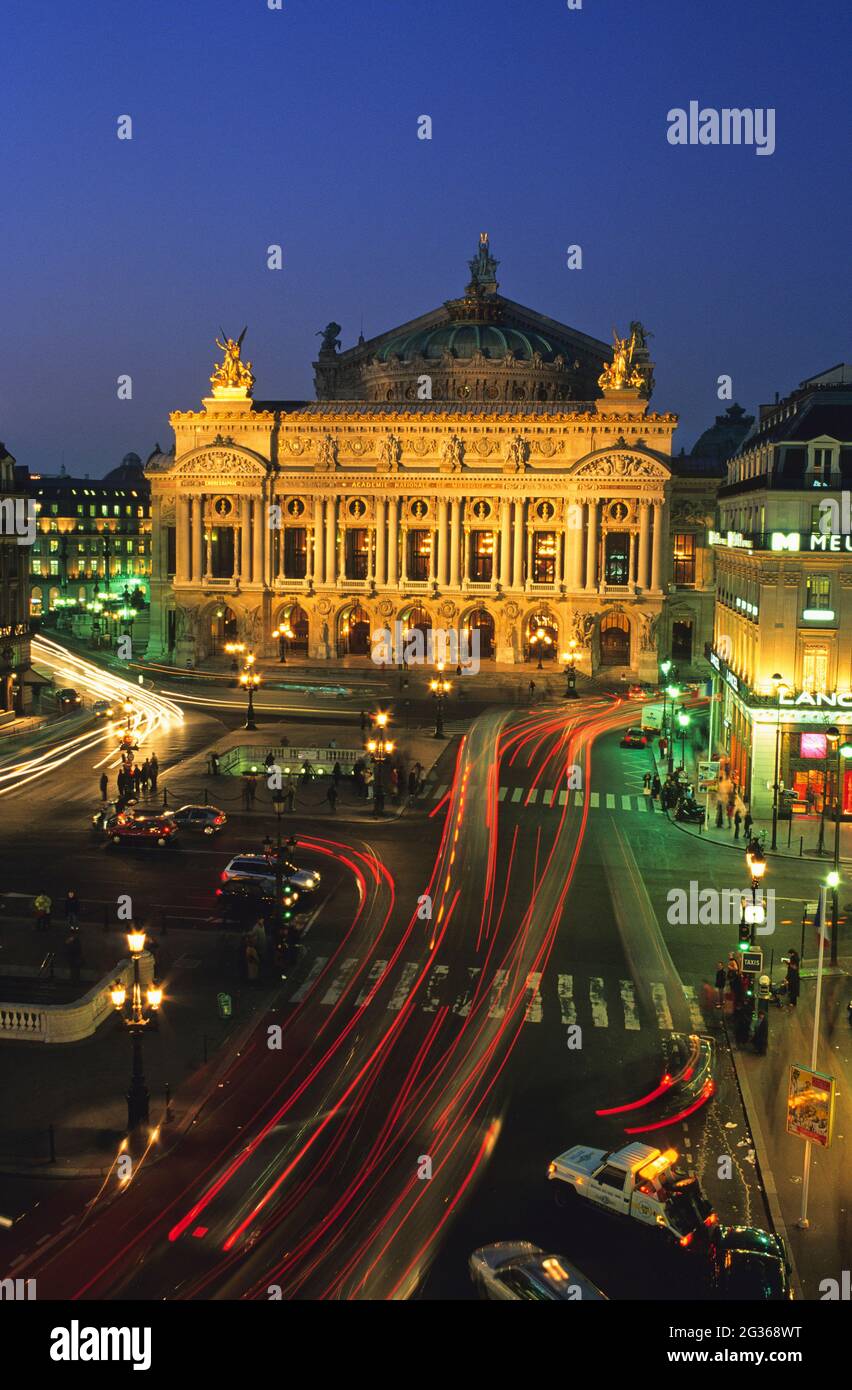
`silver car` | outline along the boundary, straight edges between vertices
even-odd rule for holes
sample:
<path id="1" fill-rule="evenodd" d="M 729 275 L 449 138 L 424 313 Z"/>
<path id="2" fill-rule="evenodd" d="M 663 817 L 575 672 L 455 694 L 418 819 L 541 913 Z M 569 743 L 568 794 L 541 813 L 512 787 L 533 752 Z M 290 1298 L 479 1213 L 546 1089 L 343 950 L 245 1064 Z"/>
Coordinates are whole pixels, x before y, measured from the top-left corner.
<path id="1" fill-rule="evenodd" d="M 531 1242 L 518 1241 L 498 1243 L 480 1248 L 471 1255 L 469 1262 L 470 1275 L 481 1298 L 496 1301 L 607 1301 L 607 1297 L 561 1255 L 549 1254 Z"/>
<path id="2" fill-rule="evenodd" d="M 274 884 L 275 874 L 273 865 L 265 855 L 248 852 L 231 859 L 221 874 L 221 882 L 226 882 L 232 878 L 256 877 L 269 880 Z M 303 899 L 318 888 L 321 878 L 319 871 L 299 869 L 291 863 L 286 863 L 284 877 L 299 889 L 300 895 Z"/>

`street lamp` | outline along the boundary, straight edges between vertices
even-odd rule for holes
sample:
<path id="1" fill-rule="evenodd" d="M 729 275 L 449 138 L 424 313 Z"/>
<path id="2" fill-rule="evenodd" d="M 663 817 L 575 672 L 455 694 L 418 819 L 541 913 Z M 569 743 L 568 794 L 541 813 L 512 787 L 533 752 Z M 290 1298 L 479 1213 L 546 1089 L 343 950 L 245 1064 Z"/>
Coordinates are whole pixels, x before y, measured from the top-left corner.
<path id="1" fill-rule="evenodd" d="M 562 653 L 562 660 L 565 666 L 566 689 L 564 698 L 577 698 L 576 685 L 576 672 L 575 665 L 577 658 L 577 639 L 573 638 L 569 642 L 568 650 Z"/>
<path id="2" fill-rule="evenodd" d="M 130 731 L 134 709 L 133 705 L 129 698 L 123 702 L 122 710 L 125 716 L 125 726 L 128 731 Z"/>
<path id="3" fill-rule="evenodd" d="M 127 945 L 133 964 L 133 982 L 129 998 L 123 982 L 117 981 L 110 992 L 111 1001 L 130 1032 L 132 1043 L 132 1069 L 130 1085 L 127 1095 L 128 1117 L 128 1131 L 132 1132 L 149 1121 L 149 1094 L 144 1076 L 142 1042 L 145 1030 L 150 1022 L 150 1016 L 159 1009 L 163 998 L 162 988 L 154 981 L 145 991 L 144 1000 L 140 976 L 140 958 L 145 948 L 146 933 L 133 928 L 127 934 Z M 124 1008 L 129 1001 L 129 1009 Z"/>
<path id="4" fill-rule="evenodd" d="M 272 631 L 272 637 L 278 641 L 279 649 L 279 662 L 286 665 L 286 659 L 287 643 L 293 638 L 294 634 L 288 622 L 284 622 Z"/>
<path id="5" fill-rule="evenodd" d="M 780 786 L 780 762 L 781 700 L 783 692 L 788 688 L 781 673 L 774 673 L 770 679 L 775 688 L 776 702 L 776 732 L 775 765 L 773 788 L 772 834 L 771 846 L 772 850 L 777 849 L 778 806 Z"/>
<path id="6" fill-rule="evenodd" d="M 852 744 L 841 741 L 841 730 L 835 726 L 830 726 L 826 731 L 827 742 L 836 753 L 834 804 L 835 826 L 833 871 L 829 876 L 829 885 L 832 889 L 832 917 L 830 965 L 838 965 L 838 888 L 840 880 L 840 832 L 842 805 L 842 797 L 841 792 L 844 760 L 852 759 Z"/>
<path id="7" fill-rule="evenodd" d="M 288 949 L 293 945 L 293 928 L 292 922 L 293 910 L 298 898 L 298 892 L 293 886 L 291 877 L 292 867 L 289 859 L 285 860 L 282 853 L 285 849 L 291 854 L 297 843 L 296 837 L 290 837 L 284 846 L 282 842 L 281 822 L 286 806 L 286 800 L 281 790 L 276 790 L 272 799 L 273 809 L 276 815 L 277 833 L 274 847 L 268 835 L 264 840 L 263 845 L 266 858 L 273 866 L 275 881 L 275 893 L 276 915 L 280 914 L 278 925 L 285 937 L 285 943 Z"/>
<path id="8" fill-rule="evenodd" d="M 663 734 L 667 741 L 668 759 L 668 775 L 672 776 L 674 761 L 673 755 L 674 709 L 674 703 L 681 693 L 680 688 L 676 685 L 668 685 L 664 693 Z M 666 693 L 672 700 L 671 735 L 668 731 L 668 727 L 665 717 L 665 697 Z"/>
<path id="9" fill-rule="evenodd" d="M 246 654 L 244 668 L 239 678 L 239 682 L 248 693 L 248 700 L 246 718 L 244 729 L 248 731 L 256 731 L 254 705 L 254 692 L 261 683 L 261 675 L 254 670 L 255 656 L 250 652 Z"/>
<path id="10" fill-rule="evenodd" d="M 543 670 L 543 654 L 546 649 L 553 645 L 553 639 L 543 626 L 539 625 L 530 640 L 530 646 L 535 645 L 537 650 L 538 656 L 537 670 Z"/>
<path id="11" fill-rule="evenodd" d="M 759 844 L 752 844 L 746 852 L 746 861 L 751 879 L 752 899 L 751 907 L 744 906 L 743 921 L 740 930 L 740 948 L 744 950 L 754 943 L 754 928 L 765 921 L 765 908 L 757 903 L 757 893 L 767 869 L 767 861 Z"/>
<path id="12" fill-rule="evenodd" d="M 685 753 L 686 731 L 691 721 L 689 713 L 682 709 L 678 713 L 677 719 L 680 728 L 681 750 L 681 766 L 685 771 Z"/>
<path id="13" fill-rule="evenodd" d="M 430 679 L 429 686 L 436 708 L 436 728 L 433 736 L 439 739 L 444 737 L 443 715 L 444 707 L 444 702 L 451 689 L 451 682 L 443 677 Z"/>

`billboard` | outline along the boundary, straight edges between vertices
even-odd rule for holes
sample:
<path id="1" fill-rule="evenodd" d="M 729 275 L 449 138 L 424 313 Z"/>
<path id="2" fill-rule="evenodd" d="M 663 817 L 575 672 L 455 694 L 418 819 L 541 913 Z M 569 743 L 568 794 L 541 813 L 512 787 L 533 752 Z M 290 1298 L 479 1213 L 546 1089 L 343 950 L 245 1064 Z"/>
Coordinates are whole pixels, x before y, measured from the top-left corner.
<path id="1" fill-rule="evenodd" d="M 792 1064 L 790 1070 L 787 1106 L 787 1132 L 827 1149 L 831 1143 L 834 1120 L 836 1085 L 835 1078 Z"/>

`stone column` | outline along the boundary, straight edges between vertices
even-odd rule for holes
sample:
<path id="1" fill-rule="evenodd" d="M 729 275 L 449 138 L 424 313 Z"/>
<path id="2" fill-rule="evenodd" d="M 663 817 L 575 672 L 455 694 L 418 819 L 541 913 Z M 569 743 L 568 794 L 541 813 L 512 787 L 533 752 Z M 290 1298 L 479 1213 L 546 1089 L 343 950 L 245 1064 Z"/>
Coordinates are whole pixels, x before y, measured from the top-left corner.
<path id="1" fill-rule="evenodd" d="M 654 512 L 651 588 L 654 592 L 658 592 L 661 587 L 663 570 L 663 513 L 664 509 L 661 501 L 654 501 Z"/>
<path id="2" fill-rule="evenodd" d="M 429 582 L 434 585 L 437 577 L 436 556 L 436 532 L 434 527 L 430 525 L 429 532 L 430 538 L 429 561 Z"/>
<path id="3" fill-rule="evenodd" d="M 628 583 L 632 585 L 636 584 L 636 535 L 635 531 L 631 531 L 629 535 L 629 554 L 628 577 Z"/>
<path id="4" fill-rule="evenodd" d="M 446 498 L 439 498 L 438 503 L 437 557 L 437 579 L 439 587 L 443 590 L 447 587 L 447 543 L 448 503 Z"/>
<path id="5" fill-rule="evenodd" d="M 502 590 L 509 589 L 511 582 L 511 528 L 510 503 L 508 499 L 502 499 L 500 506 L 500 527 L 499 580 Z"/>
<path id="6" fill-rule="evenodd" d="M 262 497 L 251 499 L 252 524 L 253 530 L 252 582 L 256 585 L 265 585 L 265 567 L 264 563 L 265 543 L 265 522 L 267 513 Z"/>
<path id="7" fill-rule="evenodd" d="M 646 500 L 640 500 L 639 529 L 638 571 L 637 584 L 644 590 L 648 589 L 649 585 L 648 563 L 649 553 L 649 530 L 650 516 L 649 505 Z"/>
<path id="8" fill-rule="evenodd" d="M 596 499 L 589 499 L 588 504 L 586 574 L 586 591 L 594 591 L 596 586 L 598 541 L 597 524 L 597 503 Z"/>
<path id="9" fill-rule="evenodd" d="M 398 524 L 399 520 L 399 503 L 396 497 L 389 500 L 388 529 L 387 578 L 388 587 L 395 588 L 398 584 L 399 542 Z"/>
<path id="10" fill-rule="evenodd" d="M 583 531 L 582 524 L 576 526 L 576 522 L 581 522 L 584 502 L 577 500 L 574 505 L 576 509 L 570 512 L 570 518 L 575 524 L 572 530 L 571 557 L 571 587 L 575 592 L 583 589 Z"/>
<path id="11" fill-rule="evenodd" d="M 408 580 L 408 527 L 404 520 L 401 529 L 400 564 L 400 582 L 401 586 L 405 586 Z"/>
<path id="12" fill-rule="evenodd" d="M 451 505 L 450 561 L 450 588 L 456 590 L 460 589 L 460 558 L 461 536 L 461 498 L 453 497 Z"/>
<path id="13" fill-rule="evenodd" d="M 328 497 L 325 503 L 326 516 L 325 533 L 325 583 L 332 586 L 336 581 L 336 498 Z"/>
<path id="14" fill-rule="evenodd" d="M 202 549 L 209 549 L 209 536 L 206 547 L 204 540 L 204 521 L 205 499 L 204 495 L 196 495 L 189 500 L 188 523 L 190 529 L 189 542 L 189 576 L 192 582 L 197 584 L 201 582 L 205 573 L 205 569 L 202 557 Z"/>
<path id="15" fill-rule="evenodd" d="M 462 553 L 462 583 L 465 587 L 469 580 L 470 566 L 471 530 L 467 520 L 468 514 L 469 502 L 465 502 L 465 514 L 462 519 L 461 533 Z"/>
<path id="16" fill-rule="evenodd" d="M 212 521 L 211 525 L 207 532 L 207 536 L 205 550 L 204 576 L 208 578 L 212 577 Z"/>
<path id="17" fill-rule="evenodd" d="M 176 581 L 185 583 L 190 577 L 190 556 L 189 552 L 190 538 L 189 501 L 185 496 L 179 495 L 176 500 Z"/>
<path id="18" fill-rule="evenodd" d="M 523 567 L 524 563 L 524 500 L 519 498 L 514 501 L 514 535 L 513 558 L 513 572 L 512 587 L 517 590 L 522 590 L 524 579 Z"/>
<path id="19" fill-rule="evenodd" d="M 243 496 L 240 500 L 240 558 L 237 562 L 237 549 L 235 545 L 235 569 L 240 575 L 242 583 L 250 582 L 251 574 L 251 546 L 250 523 L 250 499 Z"/>
<path id="20" fill-rule="evenodd" d="M 338 580 L 345 582 L 346 578 L 346 552 L 347 528 L 343 519 L 343 513 L 341 509 L 341 516 L 339 541 L 338 550 Z"/>
<path id="21" fill-rule="evenodd" d="M 528 527 L 526 541 L 526 579 L 528 584 L 534 581 L 533 560 L 533 531 L 532 527 Z"/>
<path id="22" fill-rule="evenodd" d="M 313 503 L 313 581 L 315 586 L 320 585 L 324 582 L 324 540 L 323 517 L 323 498 L 315 497 Z"/>
<path id="23" fill-rule="evenodd" d="M 376 516 L 375 529 L 375 573 L 374 577 L 376 585 L 384 587 L 386 583 L 386 502 L 384 498 L 377 498 L 375 509 Z"/>

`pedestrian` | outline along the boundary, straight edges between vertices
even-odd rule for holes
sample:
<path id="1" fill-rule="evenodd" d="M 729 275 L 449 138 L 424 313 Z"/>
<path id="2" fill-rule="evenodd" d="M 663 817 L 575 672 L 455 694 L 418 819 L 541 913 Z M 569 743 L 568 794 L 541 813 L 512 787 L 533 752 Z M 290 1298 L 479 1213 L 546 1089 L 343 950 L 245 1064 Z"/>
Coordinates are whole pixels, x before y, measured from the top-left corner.
<path id="1" fill-rule="evenodd" d="M 366 795 L 366 791 L 364 779 L 364 766 L 362 761 L 358 760 L 354 766 L 353 771 L 353 782 L 355 787 L 356 795 L 359 799 L 363 799 Z"/>
<path id="2" fill-rule="evenodd" d="M 723 810 L 723 804 L 720 796 L 717 795 L 716 802 L 716 815 L 715 822 L 716 828 L 723 828 L 723 819 L 724 815 Z"/>
<path id="3" fill-rule="evenodd" d="M 753 1000 L 747 999 L 744 993 L 735 1006 L 735 1021 L 734 1025 L 735 1037 L 738 1046 L 745 1047 L 749 1041 L 753 1012 Z"/>
<path id="4" fill-rule="evenodd" d="M 36 929 L 40 931 L 48 929 L 51 924 L 52 901 L 48 895 L 44 893 L 39 893 L 34 900 L 34 908 L 36 916 Z"/>
<path id="5" fill-rule="evenodd" d="M 714 982 L 716 991 L 717 999 L 715 1007 L 720 1010 L 723 1007 L 727 973 L 724 963 L 721 960 L 717 962 L 717 968 Z"/>
<path id="6" fill-rule="evenodd" d="M 660 795 L 662 785 L 658 774 L 654 773 L 651 784 L 651 793 L 653 799 L 658 799 Z"/>
<path id="7" fill-rule="evenodd" d="M 768 1016 L 765 1008 L 758 1011 L 758 1021 L 753 1034 L 752 1043 L 756 1054 L 761 1056 L 766 1055 L 768 1044 Z"/>
<path id="8" fill-rule="evenodd" d="M 255 983 L 259 980 L 260 964 L 260 958 L 253 939 L 248 933 L 245 938 L 244 953 L 247 980 L 251 983 Z"/>
<path id="9" fill-rule="evenodd" d="M 734 829 L 734 838 L 739 840 L 742 820 L 742 816 L 739 805 L 738 803 L 735 808 L 733 819 Z"/>
<path id="10" fill-rule="evenodd" d="M 156 753 L 152 753 L 149 762 L 149 774 L 151 791 L 155 794 L 157 790 L 157 784 L 159 769 L 159 765 Z"/>
<path id="11" fill-rule="evenodd" d="M 336 750 L 338 746 L 336 739 L 332 737 L 328 741 L 327 747 L 330 749 Z"/>
<path id="12" fill-rule="evenodd" d="M 72 929 L 77 930 L 81 908 L 80 903 L 75 890 L 71 889 L 66 895 L 64 906 L 64 913 L 66 924 Z"/>
<path id="13" fill-rule="evenodd" d="M 326 798 L 329 804 L 330 813 L 335 813 L 338 795 L 336 782 L 332 779 L 330 783 L 326 794 Z"/>
<path id="14" fill-rule="evenodd" d="M 219 776 L 220 770 L 220 757 L 217 752 L 213 751 L 210 756 L 212 775 L 215 776 Z"/>
<path id="15" fill-rule="evenodd" d="M 735 806 L 735 794 L 733 790 L 730 793 L 727 801 L 726 810 L 728 824 L 728 828 L 731 829 Z"/>
<path id="16" fill-rule="evenodd" d="M 536 685 L 535 681 L 531 679 L 528 686 L 529 697 L 531 704 L 535 695 Z"/>
<path id="17" fill-rule="evenodd" d="M 253 809 L 256 797 L 257 785 L 257 776 L 253 773 L 249 775 L 248 782 L 250 809 Z"/>
<path id="18" fill-rule="evenodd" d="M 242 798 L 244 809 L 247 811 L 251 810 L 252 804 L 252 797 L 251 788 L 248 778 L 244 782 L 242 790 Z"/>
<path id="19" fill-rule="evenodd" d="M 409 771 L 407 784 L 408 788 L 409 801 L 413 802 L 416 797 L 417 791 L 417 775 L 413 768 Z"/>
<path id="20" fill-rule="evenodd" d="M 99 783 L 102 802 L 106 802 L 108 794 L 109 779 L 105 770 L 101 775 Z"/>
<path id="21" fill-rule="evenodd" d="M 315 770 L 309 760 L 306 758 L 302 765 L 302 781 L 304 785 L 309 784 L 315 775 Z"/>
<path id="22" fill-rule="evenodd" d="M 286 809 L 288 813 L 292 813 L 294 809 L 296 790 L 295 784 L 292 776 L 289 776 L 285 792 Z"/>
<path id="23" fill-rule="evenodd" d="M 342 778 L 342 769 L 339 761 L 335 761 L 331 775 L 334 786 L 337 788 Z"/>
<path id="24" fill-rule="evenodd" d="M 268 772 L 275 764 L 275 758 L 273 752 L 269 750 L 264 760 L 264 765 Z"/>
<path id="25" fill-rule="evenodd" d="M 643 777 L 643 790 L 646 795 L 651 795 L 651 786 L 652 778 L 650 772 L 646 772 Z"/>
<path id="26" fill-rule="evenodd" d="M 744 837 L 747 842 L 751 842 L 753 821 L 750 811 L 750 809 L 746 808 L 743 820 Z"/>
<path id="27" fill-rule="evenodd" d="M 141 782 L 142 790 L 147 793 L 150 780 L 150 760 L 146 758 L 143 762 L 141 769 Z"/>
<path id="28" fill-rule="evenodd" d="M 364 776 L 365 797 L 368 801 L 373 798 L 374 786 L 374 775 L 370 769 L 365 769 Z"/>
<path id="29" fill-rule="evenodd" d="M 393 798 L 396 803 L 399 799 L 400 777 L 399 769 L 395 765 L 391 767 L 390 776 L 391 790 Z"/>
<path id="30" fill-rule="evenodd" d="M 132 776 L 133 784 L 133 790 L 134 796 L 138 798 L 141 786 L 141 769 L 138 765 L 134 765 Z"/>
<path id="31" fill-rule="evenodd" d="M 787 997 L 790 1008 L 796 1009 L 800 990 L 799 959 L 797 953 L 791 951 L 788 958 L 786 975 Z"/>
<path id="32" fill-rule="evenodd" d="M 82 946 L 78 929 L 74 927 L 65 941 L 66 951 L 72 981 L 75 983 L 79 982 L 82 962 Z"/>

